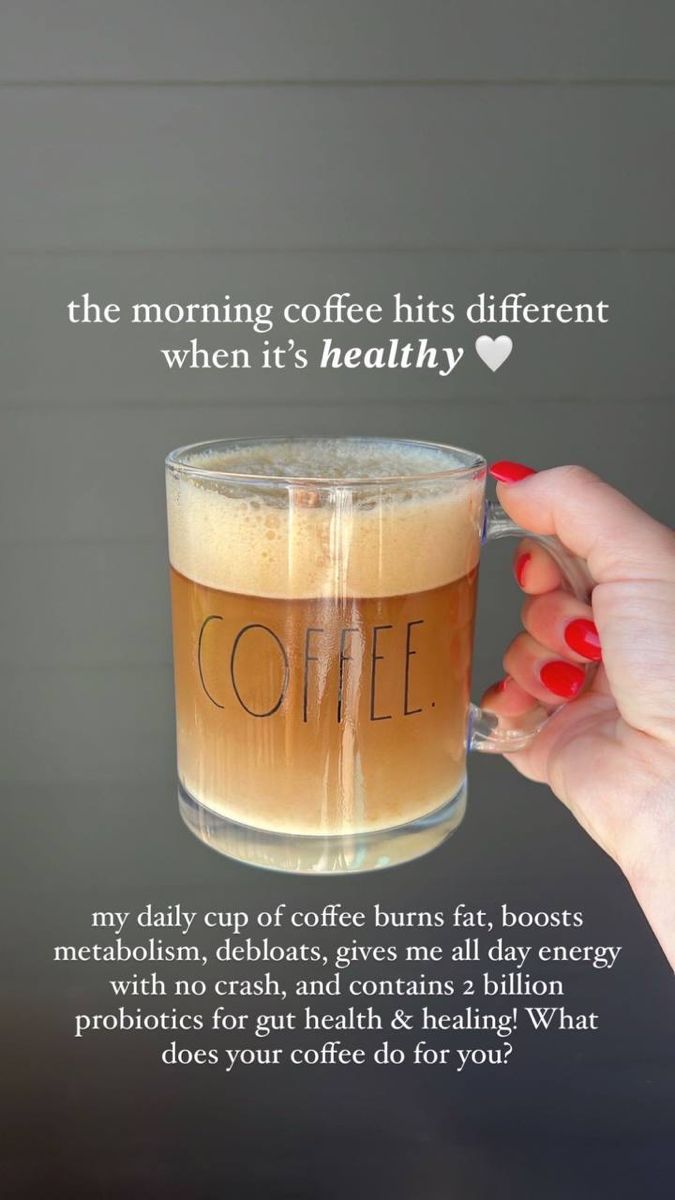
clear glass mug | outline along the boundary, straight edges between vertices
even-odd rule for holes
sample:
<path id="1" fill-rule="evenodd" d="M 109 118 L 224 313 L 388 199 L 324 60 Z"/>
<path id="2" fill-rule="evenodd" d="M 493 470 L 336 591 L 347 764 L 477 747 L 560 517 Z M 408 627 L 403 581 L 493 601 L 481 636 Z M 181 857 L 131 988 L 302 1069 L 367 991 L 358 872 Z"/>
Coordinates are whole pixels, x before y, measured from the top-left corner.
<path id="1" fill-rule="evenodd" d="M 519 722 L 501 719 L 472 705 L 469 696 L 479 555 L 484 541 L 524 534 L 496 503 L 485 501 L 486 462 L 479 454 L 439 444 L 383 438 L 270 438 L 215 441 L 174 450 L 166 460 L 169 544 L 171 566 L 179 802 L 184 821 L 198 837 L 224 854 L 258 866 L 307 873 L 360 872 L 405 862 L 436 847 L 457 828 L 466 809 L 466 750 L 515 751 L 534 737 L 550 714 L 537 708 Z M 571 591 L 588 598 L 587 569 L 553 538 L 538 538 L 556 560 Z"/>

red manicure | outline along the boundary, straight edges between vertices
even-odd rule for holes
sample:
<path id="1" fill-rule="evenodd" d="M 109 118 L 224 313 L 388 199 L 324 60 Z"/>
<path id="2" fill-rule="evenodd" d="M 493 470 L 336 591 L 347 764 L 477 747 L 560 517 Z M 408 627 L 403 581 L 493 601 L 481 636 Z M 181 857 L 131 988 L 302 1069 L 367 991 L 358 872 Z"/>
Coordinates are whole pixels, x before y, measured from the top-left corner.
<path id="1" fill-rule="evenodd" d="M 524 581 L 526 569 L 532 557 L 531 553 L 527 552 L 523 552 L 518 555 L 514 564 L 514 571 L 516 579 L 520 587 L 524 587 Z"/>
<path id="2" fill-rule="evenodd" d="M 534 469 L 522 464 L 506 460 L 502 460 L 492 464 L 489 468 L 489 473 L 496 479 L 501 482 L 509 484 L 517 482 L 537 472 Z"/>
<path id="3" fill-rule="evenodd" d="M 555 660 L 545 663 L 540 670 L 540 678 L 545 687 L 555 695 L 565 699 L 572 699 L 580 690 L 584 683 L 585 673 L 581 666 L 561 660 Z"/>
<path id="4" fill-rule="evenodd" d="M 500 694 L 505 691 L 506 683 L 506 678 L 500 680 L 493 685 L 492 689 L 495 693 Z"/>
<path id="5" fill-rule="evenodd" d="M 564 639 L 570 648 L 587 659 L 596 662 L 602 659 L 602 653 L 598 630 L 592 620 L 580 618 L 572 621 L 567 625 L 564 631 Z"/>

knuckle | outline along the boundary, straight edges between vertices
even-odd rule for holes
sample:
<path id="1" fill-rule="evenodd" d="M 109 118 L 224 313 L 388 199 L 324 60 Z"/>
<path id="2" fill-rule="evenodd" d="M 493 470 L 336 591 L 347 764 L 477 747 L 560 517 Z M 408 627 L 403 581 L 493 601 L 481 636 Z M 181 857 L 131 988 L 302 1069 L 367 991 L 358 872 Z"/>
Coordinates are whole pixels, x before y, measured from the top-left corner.
<path id="1" fill-rule="evenodd" d="M 502 658 L 502 665 L 508 672 L 513 661 L 515 650 L 515 643 L 513 640 L 506 648 Z"/>
<path id="2" fill-rule="evenodd" d="M 521 630 L 511 641 L 507 647 L 505 652 L 503 661 L 513 661 L 514 658 L 521 655 L 529 644 L 529 635 L 525 632 Z"/>
<path id="3" fill-rule="evenodd" d="M 603 483 L 598 475 L 588 469 L 578 464 L 567 464 L 552 469 L 551 473 L 567 488 L 573 488 L 593 486 Z"/>
<path id="4" fill-rule="evenodd" d="M 540 599 L 536 596 L 527 596 L 522 604 L 520 614 L 521 624 L 527 629 L 533 618 L 533 612 L 536 616 L 537 600 Z"/>

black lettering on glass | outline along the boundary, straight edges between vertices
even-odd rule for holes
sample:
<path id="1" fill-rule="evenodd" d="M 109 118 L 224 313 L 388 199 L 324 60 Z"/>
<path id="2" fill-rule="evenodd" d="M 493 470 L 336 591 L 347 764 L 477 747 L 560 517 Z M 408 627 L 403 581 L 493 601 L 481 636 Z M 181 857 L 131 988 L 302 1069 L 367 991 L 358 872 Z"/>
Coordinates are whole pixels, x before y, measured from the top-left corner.
<path id="1" fill-rule="evenodd" d="M 200 679 L 202 687 L 206 695 L 213 705 L 220 709 L 224 709 L 224 705 L 218 702 L 211 693 L 206 684 L 203 671 L 202 650 L 204 634 L 207 627 L 211 621 L 223 621 L 222 617 L 214 614 L 207 617 L 202 624 L 199 635 L 198 644 L 197 660 Z"/>
<path id="2" fill-rule="evenodd" d="M 383 630 L 392 628 L 394 627 L 390 624 L 373 627 L 373 640 L 371 658 L 371 677 L 370 700 L 370 720 L 378 720 L 391 719 L 391 714 L 383 715 L 375 715 L 375 697 L 376 675 L 376 664 L 385 656 L 377 654 L 377 647 L 378 633 Z"/>
<path id="3" fill-rule="evenodd" d="M 352 660 L 352 656 L 345 653 L 345 639 L 346 635 L 358 632 L 358 628 L 352 627 L 346 627 L 341 629 L 340 641 L 339 662 L 338 696 L 337 703 L 337 724 L 341 723 L 342 719 L 343 706 L 344 662 Z"/>
<path id="4" fill-rule="evenodd" d="M 308 719 L 308 663 L 319 661 L 318 657 L 310 654 L 310 635 L 314 633 L 324 633 L 324 628 L 318 628 L 308 627 L 305 636 L 304 663 L 303 704 L 303 722 L 306 723 Z"/>
<path id="5" fill-rule="evenodd" d="M 240 704 L 250 715 L 260 718 L 267 717 L 278 711 L 285 698 L 289 680 L 289 664 L 287 655 L 283 645 L 276 633 L 267 626 L 260 624 L 249 624 L 241 629 L 234 640 L 230 662 L 230 674 L 233 688 Z M 273 638 L 281 653 L 284 665 L 284 678 L 280 694 L 275 704 L 269 709 L 263 712 L 257 712 L 249 708 L 243 700 L 236 683 L 235 674 L 235 658 L 240 641 L 245 634 L 254 629 L 263 630 Z"/>
<path id="6" fill-rule="evenodd" d="M 421 707 L 411 709 L 408 707 L 410 675 L 410 658 L 416 655 L 416 650 L 411 649 L 411 627 L 422 624 L 425 621 L 419 620 L 407 622 L 406 645 L 405 670 L 404 697 L 404 716 L 411 715 L 424 711 Z"/>

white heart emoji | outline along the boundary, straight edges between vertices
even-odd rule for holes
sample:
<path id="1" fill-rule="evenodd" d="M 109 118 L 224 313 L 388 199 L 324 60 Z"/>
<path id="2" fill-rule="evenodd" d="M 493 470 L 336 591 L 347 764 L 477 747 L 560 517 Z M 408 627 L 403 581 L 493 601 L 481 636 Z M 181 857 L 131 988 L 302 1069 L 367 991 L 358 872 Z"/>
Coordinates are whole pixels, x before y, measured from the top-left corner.
<path id="1" fill-rule="evenodd" d="M 475 349 L 480 359 L 495 373 L 509 357 L 513 348 L 512 339 L 506 335 L 501 335 L 494 339 L 488 335 L 482 335 L 476 340 Z"/>

